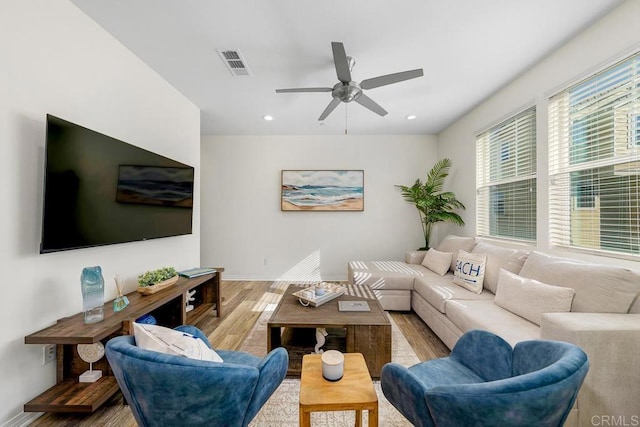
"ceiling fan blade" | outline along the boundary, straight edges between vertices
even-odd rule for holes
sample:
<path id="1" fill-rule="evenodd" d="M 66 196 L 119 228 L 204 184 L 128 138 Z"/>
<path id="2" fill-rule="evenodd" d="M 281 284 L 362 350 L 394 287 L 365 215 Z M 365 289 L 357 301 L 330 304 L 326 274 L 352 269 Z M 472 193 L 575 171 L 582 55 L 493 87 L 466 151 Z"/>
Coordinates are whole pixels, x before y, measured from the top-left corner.
<path id="1" fill-rule="evenodd" d="M 315 88 L 302 88 L 280 89 L 276 89 L 276 93 L 285 93 L 306 92 L 331 92 L 332 88 L 317 87 Z"/>
<path id="2" fill-rule="evenodd" d="M 382 107 L 370 98 L 364 94 L 354 100 L 358 103 L 368 109 L 381 116 L 385 116 L 388 112 L 382 108 Z"/>
<path id="3" fill-rule="evenodd" d="M 351 77 L 348 60 L 346 54 L 343 43 L 339 42 L 332 42 L 332 48 L 335 66 L 337 74 L 338 80 L 344 83 L 348 83 L 351 81 Z"/>
<path id="4" fill-rule="evenodd" d="M 340 103 L 341 102 L 339 98 L 334 97 L 332 100 L 325 109 L 318 119 L 318 121 L 322 121 L 326 119 L 326 118 Z"/>
<path id="5" fill-rule="evenodd" d="M 399 82 L 423 76 L 423 69 L 417 69 L 408 71 L 385 75 L 377 77 L 364 80 L 360 83 L 361 89 L 370 89 Z"/>

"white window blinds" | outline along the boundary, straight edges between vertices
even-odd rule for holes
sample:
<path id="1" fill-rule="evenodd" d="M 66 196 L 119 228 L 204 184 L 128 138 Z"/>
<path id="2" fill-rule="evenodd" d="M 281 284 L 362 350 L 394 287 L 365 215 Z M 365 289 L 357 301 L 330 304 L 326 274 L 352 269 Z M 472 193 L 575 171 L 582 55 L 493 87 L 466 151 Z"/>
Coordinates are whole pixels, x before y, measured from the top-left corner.
<path id="1" fill-rule="evenodd" d="M 640 254 L 640 203 L 639 199 L 640 175 L 640 53 L 629 58 L 553 96 L 549 101 L 549 229 L 551 243 L 558 246 L 578 248 L 616 254 Z"/>
<path id="2" fill-rule="evenodd" d="M 528 241 L 536 241 L 536 109 L 532 107 L 477 136 L 476 167 L 476 187 L 477 197 L 476 226 L 478 235 Z"/>

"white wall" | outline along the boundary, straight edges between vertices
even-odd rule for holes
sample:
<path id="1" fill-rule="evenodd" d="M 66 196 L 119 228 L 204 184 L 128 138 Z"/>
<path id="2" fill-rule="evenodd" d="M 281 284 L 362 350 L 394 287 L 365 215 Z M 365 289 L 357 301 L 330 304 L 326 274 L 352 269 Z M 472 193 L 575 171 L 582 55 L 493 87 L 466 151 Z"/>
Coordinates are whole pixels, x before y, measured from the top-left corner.
<path id="1" fill-rule="evenodd" d="M 225 267 L 224 279 L 249 280 L 345 280 L 347 260 L 403 259 L 405 251 L 422 246 L 420 223 L 414 206 L 405 202 L 394 185 L 410 185 L 419 177 L 423 179 L 437 159 L 436 138 L 432 136 L 308 136 L 205 136 L 202 140 L 202 265 Z M 280 208 L 281 173 L 282 169 L 364 169 L 364 212 L 282 212 Z"/>
<path id="2" fill-rule="evenodd" d="M 24 336 L 52 324 L 58 319 L 81 311 L 80 273 L 84 266 L 99 265 L 104 269 L 106 299 L 115 298 L 114 273 L 128 274 L 127 292 L 135 290 L 135 276 L 148 269 L 171 265 L 181 268 L 199 265 L 199 189 L 196 185 L 193 235 L 43 255 L 39 255 L 44 167 L 45 115 L 49 113 L 196 167 L 196 183 L 199 183 L 199 110 L 67 0 L 3 0 L 0 5 L 0 201 L 0 270 L 3 274 L 0 323 L 0 425 L 22 412 L 23 404 L 55 383 L 55 364 L 42 365 L 42 345 L 24 345 Z"/>
<path id="3" fill-rule="evenodd" d="M 549 249 L 548 227 L 547 106 L 547 98 L 554 92 L 580 77 L 600 69 L 640 49 L 640 27 L 637 22 L 640 15 L 640 1 L 628 0 L 576 37 L 464 116 L 439 135 L 439 152 L 441 156 L 451 158 L 457 166 L 464 165 L 465 173 L 452 177 L 450 187 L 467 206 L 465 218 L 467 225 L 464 230 L 465 235 L 475 235 L 475 136 L 478 132 L 516 112 L 525 106 L 537 104 L 537 207 L 537 239 L 539 248 L 566 255 L 568 253 Z M 612 263 L 639 268 L 638 262 L 611 258 L 595 257 L 573 252 L 572 256 L 597 262 Z"/>

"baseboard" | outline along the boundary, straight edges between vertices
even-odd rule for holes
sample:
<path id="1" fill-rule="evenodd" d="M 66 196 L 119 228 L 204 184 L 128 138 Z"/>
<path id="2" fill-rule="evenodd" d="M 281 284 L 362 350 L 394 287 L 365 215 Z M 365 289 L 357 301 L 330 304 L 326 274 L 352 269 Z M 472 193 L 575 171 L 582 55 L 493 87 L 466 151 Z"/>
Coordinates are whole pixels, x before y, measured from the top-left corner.
<path id="1" fill-rule="evenodd" d="M 26 427 L 32 423 L 38 418 L 45 413 L 39 412 L 22 412 L 2 425 L 1 427 Z"/>
<path id="2" fill-rule="evenodd" d="M 222 281 L 279 281 L 291 283 L 308 283 L 309 279 L 305 280 L 302 279 L 297 281 L 290 279 L 284 280 L 280 277 L 258 276 L 234 275 L 229 275 L 224 273 L 222 277 Z M 323 281 L 332 282 L 338 282 L 347 281 L 347 276 L 329 276 L 321 278 Z"/>

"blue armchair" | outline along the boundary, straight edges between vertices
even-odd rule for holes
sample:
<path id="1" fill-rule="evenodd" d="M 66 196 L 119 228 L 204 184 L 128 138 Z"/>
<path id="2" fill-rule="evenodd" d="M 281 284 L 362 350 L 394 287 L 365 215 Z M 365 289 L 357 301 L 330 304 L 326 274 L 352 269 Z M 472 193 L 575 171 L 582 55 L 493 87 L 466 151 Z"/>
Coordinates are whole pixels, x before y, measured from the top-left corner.
<path id="1" fill-rule="evenodd" d="M 464 334 L 455 345 L 449 357 L 426 361 L 408 368 L 392 363 L 386 364 L 381 371 L 381 384 L 384 396 L 411 422 L 416 426 L 562 426 L 572 407 L 589 367 L 588 357 L 580 348 L 566 342 L 537 340 L 520 342 L 513 348 L 501 338 L 487 331 L 473 330 Z"/>
<path id="2" fill-rule="evenodd" d="M 131 409 L 138 424 L 142 426 L 247 426 L 285 377 L 288 365 L 288 352 L 283 348 L 276 348 L 263 358 L 240 352 L 216 350 L 225 362 L 219 363 L 197 360 L 150 351 L 137 347 L 133 336 L 121 336 L 109 340 L 106 346 L 106 355 L 122 392 Z M 181 326 L 175 329 L 191 334 L 204 340 L 210 346 L 208 339 L 200 330 L 192 326 Z"/>

